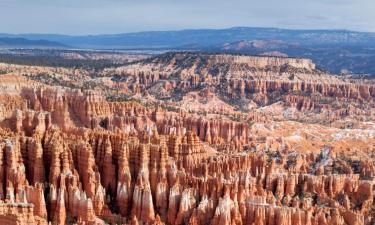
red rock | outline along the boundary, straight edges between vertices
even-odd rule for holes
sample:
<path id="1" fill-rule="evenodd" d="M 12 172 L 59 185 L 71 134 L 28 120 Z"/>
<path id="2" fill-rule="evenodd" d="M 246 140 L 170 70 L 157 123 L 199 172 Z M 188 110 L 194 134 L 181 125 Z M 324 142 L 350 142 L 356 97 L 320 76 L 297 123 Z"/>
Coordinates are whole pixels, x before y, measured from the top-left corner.
<path id="1" fill-rule="evenodd" d="M 351 83 L 318 70 L 310 60 L 279 58 L 175 53 L 168 55 L 163 62 L 159 57 L 143 64 L 136 63 L 119 69 L 129 78 L 123 88 L 140 94 L 144 99 L 153 99 L 161 106 L 143 105 L 133 102 L 108 102 L 105 97 L 113 92 L 89 91 L 48 86 L 36 82 L 29 85 L 27 81 L 10 76 L 0 77 L 0 174 L 0 224 L 41 224 L 54 223 L 101 224 L 105 221 L 126 224 L 307 224 L 373 224 L 374 188 L 372 184 L 375 169 L 372 160 L 372 113 L 375 90 L 370 81 L 362 83 Z M 254 106 L 249 113 L 242 112 L 225 114 L 219 111 L 202 113 L 185 111 L 181 108 L 169 109 L 169 102 L 158 99 L 157 86 L 165 96 L 180 90 L 186 92 L 197 89 L 197 95 L 209 101 L 214 98 L 225 97 L 223 101 Z M 329 119 L 347 118 L 355 128 L 334 128 L 334 123 L 323 125 L 291 121 L 272 115 L 281 112 L 294 114 L 301 119 Z M 192 64 L 182 68 L 177 64 L 181 60 L 191 60 Z M 209 69 L 218 66 L 217 74 Z M 323 102 L 327 100 L 334 100 L 331 105 Z M 367 107 L 356 107 L 365 102 Z M 347 151 L 356 153 L 351 156 Z"/>

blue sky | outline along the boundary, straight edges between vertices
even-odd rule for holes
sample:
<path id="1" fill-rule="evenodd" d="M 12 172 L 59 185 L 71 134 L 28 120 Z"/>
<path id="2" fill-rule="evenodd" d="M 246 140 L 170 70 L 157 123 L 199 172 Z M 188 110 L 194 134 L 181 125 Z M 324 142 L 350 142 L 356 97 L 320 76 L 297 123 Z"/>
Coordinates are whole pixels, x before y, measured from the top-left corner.
<path id="1" fill-rule="evenodd" d="M 236 26 L 273 27 L 284 28 L 311 29 L 345 29 L 375 32 L 375 0 L 369 0 L 188 0 L 73 0 L 0 0 L 0 33 L 43 33 L 80 34 L 124 33 L 129 32 L 152 30 L 175 30 L 193 28 L 226 28 Z"/>

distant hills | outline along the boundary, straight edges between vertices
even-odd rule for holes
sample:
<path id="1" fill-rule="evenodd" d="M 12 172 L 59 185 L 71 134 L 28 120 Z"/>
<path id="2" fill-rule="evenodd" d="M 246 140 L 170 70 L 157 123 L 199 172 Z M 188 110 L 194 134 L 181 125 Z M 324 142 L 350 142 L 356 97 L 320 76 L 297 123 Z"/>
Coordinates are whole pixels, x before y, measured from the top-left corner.
<path id="1" fill-rule="evenodd" d="M 52 34 L 0 34 L 0 47 L 4 46 L 25 47 L 32 46 L 86 49 L 112 49 L 135 50 L 193 50 L 215 52 L 224 52 L 261 55 L 272 55 L 311 58 L 323 69 L 334 73 L 349 72 L 360 74 L 375 74 L 375 33 L 340 30 L 297 30 L 269 28 L 236 27 L 227 29 L 205 29 L 170 31 L 157 31 L 104 35 L 93 35 L 75 36 Z"/>
<path id="2" fill-rule="evenodd" d="M 10 37 L 0 37 L 0 48 L 66 48 L 67 46 L 63 44 L 51 41 L 45 40 L 32 40 L 16 37 L 18 38 Z"/>
<path id="3" fill-rule="evenodd" d="M 367 44 L 375 47 L 375 33 L 358 32 L 343 30 L 296 30 L 269 28 L 236 27 L 227 29 L 204 29 L 171 31 L 155 31 L 119 34 L 74 36 L 53 34 L 0 34 L 0 37 L 23 38 L 31 40 L 47 40 L 78 48 L 135 48 L 184 48 L 185 46 L 197 48 L 205 48 L 221 44 L 234 42 L 242 40 L 278 40 L 290 43 L 296 42 L 305 45 L 349 45 Z"/>

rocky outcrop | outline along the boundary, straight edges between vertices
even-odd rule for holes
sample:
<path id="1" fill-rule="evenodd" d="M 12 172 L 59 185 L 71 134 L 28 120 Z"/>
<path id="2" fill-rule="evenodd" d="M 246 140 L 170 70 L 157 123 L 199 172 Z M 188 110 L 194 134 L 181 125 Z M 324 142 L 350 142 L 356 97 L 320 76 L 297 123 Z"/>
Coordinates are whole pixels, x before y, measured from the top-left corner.
<path id="1" fill-rule="evenodd" d="M 275 95 L 282 95 L 285 93 L 296 93 L 304 95 L 308 95 L 319 94 L 323 96 L 362 101 L 373 101 L 375 96 L 375 86 L 370 84 L 354 83 L 347 82 L 339 78 L 325 73 L 317 69 L 315 65 L 311 60 L 277 57 L 264 57 L 228 55 L 222 54 L 214 55 L 194 53 L 169 53 L 140 63 L 118 68 L 114 71 L 105 71 L 105 73 L 113 73 L 122 74 L 128 79 L 127 84 L 131 86 L 137 86 L 137 93 L 145 90 L 157 97 L 163 97 L 168 96 L 164 92 L 170 92 L 190 91 L 195 89 L 208 87 L 212 88 L 224 98 L 228 97 L 232 99 L 243 98 L 258 99 L 263 104 L 267 104 L 271 103 Z M 154 86 L 161 82 L 167 84 L 164 82 L 173 83 L 173 85 L 166 86 L 154 91 Z"/>

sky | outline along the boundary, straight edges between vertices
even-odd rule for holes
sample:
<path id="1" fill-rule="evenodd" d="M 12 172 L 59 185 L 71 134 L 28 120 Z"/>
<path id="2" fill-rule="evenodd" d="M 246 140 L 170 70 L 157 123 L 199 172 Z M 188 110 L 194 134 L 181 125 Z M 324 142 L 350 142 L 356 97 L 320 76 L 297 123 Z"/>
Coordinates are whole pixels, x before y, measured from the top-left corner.
<path id="1" fill-rule="evenodd" d="M 76 35 L 91 34 L 107 34 L 157 30 L 172 30 L 210 28 L 225 28 L 241 26 L 258 27 L 269 27 L 299 29 L 343 29 L 375 32 L 375 0 L 369 0 L 0 0 L 0 33 L 52 33 Z"/>

